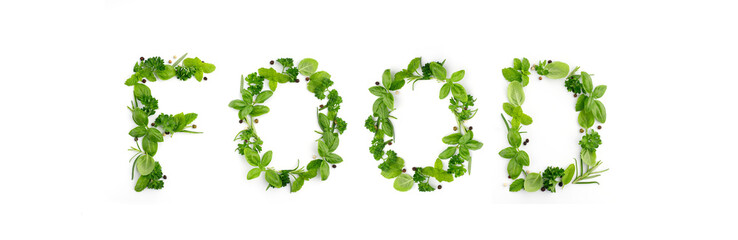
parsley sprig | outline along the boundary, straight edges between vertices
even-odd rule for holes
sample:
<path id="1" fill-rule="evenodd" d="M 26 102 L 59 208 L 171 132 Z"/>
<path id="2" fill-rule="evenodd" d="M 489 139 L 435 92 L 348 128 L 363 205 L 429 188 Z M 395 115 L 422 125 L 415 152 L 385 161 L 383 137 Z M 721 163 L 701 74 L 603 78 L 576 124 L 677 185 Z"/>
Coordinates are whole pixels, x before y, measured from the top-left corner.
<path id="1" fill-rule="evenodd" d="M 369 150 L 375 160 L 381 161 L 378 167 L 381 171 L 381 175 L 388 179 L 395 179 L 394 188 L 399 191 L 409 191 L 417 182 L 419 191 L 424 192 L 434 191 L 436 189 L 431 184 L 429 179 L 433 178 L 439 182 L 452 182 L 455 178 L 471 172 L 471 158 L 470 151 L 480 149 L 484 145 L 473 138 L 473 132 L 470 127 L 465 126 L 465 122 L 475 116 L 477 109 L 473 109 L 476 99 L 467 93 L 464 87 L 457 82 L 462 80 L 465 74 L 464 70 L 455 71 L 449 78 L 443 64 L 446 62 L 429 62 L 425 64 L 421 64 L 421 58 L 415 58 L 409 63 L 407 68 L 397 72 L 393 75 L 389 69 L 385 70 L 382 76 L 382 85 L 370 87 L 369 92 L 378 97 L 373 106 L 373 113 L 365 121 L 365 127 L 374 134 Z M 440 153 L 433 166 L 421 167 L 412 167 L 415 172 L 412 176 L 406 173 L 404 160 L 393 150 L 385 151 L 385 147 L 396 141 L 392 119 L 397 119 L 390 114 L 395 110 L 393 91 L 401 89 L 408 82 L 413 84 L 422 80 L 434 80 L 443 84 L 440 89 L 439 98 L 443 99 L 451 95 L 449 99 L 449 108 L 455 116 L 458 125 L 457 132 L 443 137 L 442 141 L 450 146 Z M 444 167 L 444 160 L 448 160 L 447 167 Z M 384 136 L 390 137 L 387 141 Z M 438 185 L 438 190 L 442 187 Z"/>
<path id="2" fill-rule="evenodd" d="M 282 67 L 279 71 L 273 68 L 261 68 L 256 72 L 241 77 L 241 99 L 232 100 L 228 106 L 238 111 L 239 122 L 246 122 L 247 128 L 239 132 L 234 140 L 239 142 L 236 151 L 245 157 L 248 163 L 254 167 L 247 174 L 247 180 L 255 179 L 264 173 L 264 177 L 268 184 L 267 189 L 286 187 L 289 183 L 291 192 L 297 192 L 303 187 L 304 182 L 320 175 L 322 181 L 328 179 L 330 172 L 330 166 L 343 162 L 342 157 L 335 153 L 339 144 L 339 136 L 347 129 L 347 123 L 337 115 L 343 99 L 335 89 L 328 89 L 334 84 L 329 73 L 322 71 L 317 71 L 318 62 L 310 58 L 302 59 L 296 67 L 292 58 L 280 58 L 275 61 Z M 307 87 L 318 99 L 327 100 L 325 104 L 319 106 L 316 110 L 316 114 L 320 131 L 315 131 L 321 136 L 317 141 L 320 158 L 310 162 L 305 166 L 300 166 L 299 159 L 296 168 L 279 170 L 269 166 L 274 152 L 270 151 L 264 152 L 262 146 L 263 142 L 255 130 L 255 118 L 267 113 L 271 110 L 264 104 L 275 92 L 279 84 L 290 83 L 299 83 L 298 75 L 309 76 Z M 264 89 L 266 79 L 269 90 Z"/>

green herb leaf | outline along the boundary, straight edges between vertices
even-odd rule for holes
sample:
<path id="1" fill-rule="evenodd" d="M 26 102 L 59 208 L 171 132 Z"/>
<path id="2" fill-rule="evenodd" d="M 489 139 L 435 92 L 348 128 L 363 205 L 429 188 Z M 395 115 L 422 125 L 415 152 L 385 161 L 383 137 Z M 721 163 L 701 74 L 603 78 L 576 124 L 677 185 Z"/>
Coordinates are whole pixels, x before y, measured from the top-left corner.
<path id="1" fill-rule="evenodd" d="M 247 174 L 247 180 L 255 179 L 255 178 L 259 177 L 262 171 L 260 168 L 252 168 Z"/>
<path id="2" fill-rule="evenodd" d="M 600 85 L 596 87 L 592 93 L 592 97 L 596 99 L 603 97 L 604 93 L 605 94 L 607 87 L 606 85 Z"/>
<path id="3" fill-rule="evenodd" d="M 248 104 L 245 101 L 241 100 L 233 100 L 229 103 L 229 107 L 230 107 L 234 109 L 239 110 L 245 107 Z"/>
<path id="4" fill-rule="evenodd" d="M 468 96 L 464 88 L 461 84 L 454 83 L 451 88 L 451 91 L 454 97 L 455 98 L 463 102 L 466 102 L 467 100 L 467 96 Z"/>
<path id="5" fill-rule="evenodd" d="M 545 67 L 548 71 L 547 77 L 551 79 L 558 79 L 566 77 L 569 73 L 569 68 L 568 64 L 562 62 L 556 61 L 546 65 Z"/>
<path id="6" fill-rule="evenodd" d="M 371 93 L 376 96 L 380 97 L 384 96 L 387 91 L 384 87 L 380 86 L 374 86 L 369 88 L 370 93 Z"/>
<path id="7" fill-rule="evenodd" d="M 500 151 L 499 154 L 502 157 L 507 159 L 511 159 L 516 156 L 518 150 L 513 147 L 509 147 Z"/>
<path id="8" fill-rule="evenodd" d="M 518 82 L 511 82 L 508 86 L 507 95 L 508 97 L 508 101 L 512 104 L 516 106 L 520 106 L 524 103 L 525 97 L 524 91 L 523 90 L 523 86 Z"/>
<path id="9" fill-rule="evenodd" d="M 517 192 L 521 190 L 523 188 L 525 179 L 517 179 L 510 185 L 509 190 L 511 192 Z"/>
<path id="10" fill-rule="evenodd" d="M 522 165 L 523 166 L 529 166 L 530 161 L 529 159 L 529 155 L 524 151 L 519 151 L 514 158 L 518 164 Z"/>
<path id="11" fill-rule="evenodd" d="M 446 70 L 443 66 L 436 62 L 431 62 L 430 64 L 431 72 L 432 72 L 434 77 L 439 80 L 446 80 L 446 76 L 447 76 Z"/>
<path id="12" fill-rule="evenodd" d="M 584 89 L 586 92 L 591 94 L 593 90 L 593 85 L 591 77 L 587 72 L 581 72 L 581 76 L 582 82 Z M 604 92 L 603 93 L 604 95 Z"/>
<path id="13" fill-rule="evenodd" d="M 250 115 L 253 117 L 260 116 L 269 112 L 270 111 L 269 107 L 262 105 L 254 105 L 252 110 L 251 111 Z"/>
<path id="14" fill-rule="evenodd" d="M 451 88 L 451 86 L 454 84 L 452 83 L 446 83 L 441 87 L 439 95 L 439 99 L 443 99 L 447 97 L 450 92 Z"/>
<path id="15" fill-rule="evenodd" d="M 511 178 L 515 179 L 518 178 L 522 171 L 522 167 L 515 159 L 511 159 L 508 164 L 507 167 L 508 174 Z"/>
<path id="16" fill-rule="evenodd" d="M 250 166 L 259 167 L 260 158 L 257 152 L 250 148 L 244 148 L 243 154 Z"/>
<path id="17" fill-rule="evenodd" d="M 581 158 L 584 163 L 590 166 L 591 166 L 595 165 L 596 161 L 596 153 L 595 151 L 591 151 L 587 149 L 582 149 L 581 154 Z"/>
<path id="18" fill-rule="evenodd" d="M 141 154 L 137 159 L 136 162 L 136 167 L 138 171 L 141 175 L 147 175 L 151 173 L 154 169 L 155 165 L 155 162 L 153 158 L 149 155 L 145 154 Z"/>
<path id="19" fill-rule="evenodd" d="M 277 173 L 273 170 L 270 169 L 266 170 L 265 178 L 268 183 L 269 183 L 271 187 L 278 188 L 282 187 L 282 183 L 281 179 Z"/>
<path id="20" fill-rule="evenodd" d="M 540 190 L 543 185 L 543 180 L 540 175 L 541 174 L 535 173 L 531 173 L 527 175 L 527 176 L 524 183 L 524 187 L 527 192 L 534 192 Z"/>
<path id="21" fill-rule="evenodd" d="M 460 70 L 453 73 L 449 80 L 451 82 L 457 82 L 461 80 L 462 80 L 465 75 L 465 70 Z"/>
<path id="22" fill-rule="evenodd" d="M 273 91 L 266 90 L 268 91 L 264 91 L 258 94 L 255 101 L 257 103 L 262 103 L 266 101 L 268 99 L 273 95 Z"/>
<path id="23" fill-rule="evenodd" d="M 597 100 L 594 101 L 596 111 L 594 111 L 594 116 L 597 121 L 601 123 L 605 123 L 606 119 L 606 110 L 604 105 L 601 101 Z"/>
<path id="24" fill-rule="evenodd" d="M 396 190 L 398 191 L 405 192 L 411 189 L 414 184 L 413 177 L 407 174 L 400 174 L 395 180 L 393 185 Z"/>
<path id="25" fill-rule="evenodd" d="M 442 139 L 443 143 L 451 145 L 453 144 L 457 144 L 459 143 L 459 139 L 463 136 L 462 135 L 461 133 L 454 133 L 446 136 Z"/>
<path id="26" fill-rule="evenodd" d="M 145 135 L 146 135 L 147 131 L 146 127 L 142 126 L 138 126 L 129 131 L 129 135 L 132 137 L 141 137 Z"/>
<path id="27" fill-rule="evenodd" d="M 563 179 L 560 181 L 564 184 L 562 185 L 566 185 L 570 183 L 575 174 L 575 165 L 573 164 L 571 164 L 566 168 L 564 176 L 560 179 Z"/>
<path id="28" fill-rule="evenodd" d="M 522 79 L 522 74 L 514 69 L 512 68 L 504 68 L 503 70 L 502 68 L 502 73 L 505 79 L 511 82 L 515 81 L 520 82 Z"/>
<path id="29" fill-rule="evenodd" d="M 321 161 L 320 169 L 319 169 L 321 176 L 321 180 L 325 180 L 328 179 L 330 172 L 330 170 L 328 162 L 324 161 Z"/>
<path id="30" fill-rule="evenodd" d="M 456 152 L 457 147 L 447 147 L 444 151 L 439 154 L 439 158 L 442 159 L 447 159 L 454 155 Z"/>
<path id="31" fill-rule="evenodd" d="M 132 117 L 135 123 L 139 126 L 146 126 L 148 123 L 148 116 L 142 109 L 138 108 L 137 108 L 133 110 L 133 112 Z"/>
<path id="32" fill-rule="evenodd" d="M 305 58 L 299 62 L 298 67 L 299 73 L 303 75 L 304 76 L 309 76 L 313 74 L 317 71 L 318 63 L 315 59 L 309 58 Z"/>
<path id="33" fill-rule="evenodd" d="M 382 77 L 382 81 L 384 88 L 388 89 L 391 87 L 392 83 L 392 75 L 389 69 L 387 69 L 383 72 Z"/>
<path id="34" fill-rule="evenodd" d="M 271 150 L 266 152 L 262 155 L 261 161 L 259 162 L 259 166 L 260 168 L 264 168 L 264 167 L 268 166 L 272 159 L 273 153 Z M 257 156 L 258 158 L 258 155 Z"/>

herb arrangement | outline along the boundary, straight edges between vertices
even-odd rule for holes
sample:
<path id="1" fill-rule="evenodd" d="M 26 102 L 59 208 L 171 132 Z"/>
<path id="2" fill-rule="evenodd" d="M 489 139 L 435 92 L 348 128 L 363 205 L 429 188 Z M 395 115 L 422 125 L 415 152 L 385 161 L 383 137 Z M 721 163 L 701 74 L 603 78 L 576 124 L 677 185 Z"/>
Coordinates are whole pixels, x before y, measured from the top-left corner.
<path id="1" fill-rule="evenodd" d="M 165 64 L 161 57 L 141 58 L 134 66 L 132 76 L 125 81 L 125 85 L 133 87 L 134 100 L 128 108 L 132 114 L 133 121 L 137 126 L 130 130 L 129 134 L 134 140 L 136 147 L 132 147 L 128 150 L 135 152 L 129 161 L 133 161 L 132 174 L 132 181 L 137 170 L 140 175 L 134 188 L 137 193 L 147 188 L 152 189 L 163 189 L 166 177 L 163 173 L 160 163 L 153 158 L 157 152 L 159 143 L 164 141 L 164 135 L 172 135 L 177 132 L 194 133 L 199 133 L 187 129 L 195 129 L 197 125 L 191 124 L 198 116 L 194 113 L 181 113 L 173 115 L 167 114 L 159 114 L 149 126 L 149 117 L 153 116 L 158 108 L 158 100 L 152 96 L 150 88 L 144 84 L 148 81 L 167 80 L 173 77 L 186 81 L 194 76 L 199 81 L 208 79 L 202 74 L 214 72 L 215 68 L 214 64 L 206 63 L 198 58 L 185 58 L 187 54 L 185 54 L 173 63 Z"/>
<path id="2" fill-rule="evenodd" d="M 577 73 L 579 67 L 574 68 L 570 73 L 568 64 L 556 61 L 542 61 L 531 68 L 528 59 L 524 58 L 522 60 L 515 58 L 512 67 L 502 69 L 502 74 L 509 83 L 507 90 L 508 102 L 503 103 L 503 109 L 510 119 L 501 114 L 508 131 L 507 139 L 510 146 L 500 151 L 498 155 L 509 160 L 507 170 L 510 178 L 514 179 L 508 190 L 514 193 L 524 188 L 527 192 L 544 191 L 556 192 L 556 185 L 562 187 L 570 183 L 577 184 L 600 184 L 591 180 L 607 170 L 597 171 L 602 162 L 596 160 L 596 150 L 602 143 L 598 132 L 593 128 L 595 121 L 604 124 L 606 120 L 606 110 L 601 100 L 607 88 L 605 85 L 593 86 L 591 75 L 586 72 Z M 580 132 L 584 134 L 579 144 L 581 148 L 579 159 L 574 158 L 574 163 L 569 165 L 566 169 L 550 166 L 541 173 L 523 171 L 525 167 L 530 165 L 529 155 L 521 149 L 521 145 L 527 145 L 528 139 L 523 142 L 521 134 L 526 132 L 521 131 L 522 125 L 532 125 L 532 118 L 523 112 L 522 106 L 525 100 L 523 88 L 529 84 L 529 68 L 534 69 L 540 77 L 540 81 L 544 76 L 550 79 L 559 79 L 566 78 L 565 85 L 566 89 L 578 97 L 574 109 L 579 112 L 578 122 L 581 127 Z M 602 129 L 601 124 L 596 129 Z"/>
<path id="3" fill-rule="evenodd" d="M 332 85 L 331 75 L 324 71 L 317 71 L 318 62 L 310 58 L 303 59 L 295 66 L 292 58 L 281 58 L 276 61 L 282 67 L 279 72 L 273 68 L 261 68 L 245 77 L 241 76 L 241 84 L 240 88 L 241 98 L 230 102 L 229 107 L 238 110 L 239 123 L 247 123 L 246 129 L 239 132 L 234 140 L 239 142 L 236 151 L 245 157 L 248 164 L 254 167 L 247 174 L 247 179 L 250 180 L 263 175 L 268 184 L 267 189 L 286 187 L 289 183 L 291 192 L 298 192 L 303 186 L 305 181 L 314 178 L 320 173 L 321 180 L 328 180 L 331 165 L 334 169 L 344 159 L 335 152 L 339 144 L 339 137 L 346 129 L 347 123 L 337 115 L 343 100 L 335 89 L 329 89 Z M 273 155 L 272 151 L 263 152 L 262 146 L 263 142 L 257 134 L 254 124 L 259 122 L 254 118 L 268 113 L 270 109 L 264 104 L 275 92 L 279 84 L 292 83 L 299 83 L 298 75 L 306 76 L 307 90 L 314 94 L 316 98 L 327 101 L 316 108 L 316 114 L 320 131 L 315 131 L 321 136 L 317 141 L 317 150 L 320 157 L 311 161 L 305 167 L 301 167 L 298 160 L 297 166 L 292 169 L 277 170 L 269 166 Z M 268 81 L 269 90 L 264 90 L 265 79 Z M 275 64 L 272 60 L 270 64 Z"/>
<path id="4" fill-rule="evenodd" d="M 375 160 L 381 161 L 378 167 L 381 171 L 381 175 L 388 179 L 394 179 L 394 189 L 404 192 L 410 190 L 416 182 L 420 192 L 428 192 L 443 188 L 440 184 L 433 188 L 429 180 L 434 177 L 437 182 L 451 182 L 455 179 L 466 174 L 467 170 L 471 173 L 471 159 L 470 150 L 478 150 L 484 145 L 473 138 L 472 126 L 468 127 L 463 124 L 475 116 L 477 109 L 472 109 L 476 100 L 466 92 L 465 88 L 457 82 L 462 80 L 465 74 L 465 70 L 459 70 L 448 77 L 446 69 L 442 65 L 446 62 L 432 62 L 421 64 L 421 58 L 415 58 L 409 63 L 407 68 L 393 75 L 389 69 L 385 70 L 382 76 L 382 82 L 376 82 L 374 86 L 369 88 L 369 92 L 378 97 L 373 105 L 373 114 L 368 117 L 365 122 L 365 127 L 374 134 L 371 147 L 369 149 Z M 440 153 L 433 166 L 419 167 L 413 167 L 414 175 L 407 174 L 404 160 L 393 150 L 385 150 L 385 146 L 392 145 L 395 141 L 394 126 L 391 119 L 397 119 L 390 114 L 395 110 L 394 103 L 394 97 L 391 92 L 401 89 L 408 82 L 413 84 L 423 80 L 435 80 L 439 83 L 443 83 L 440 89 L 439 98 L 444 99 L 451 94 L 449 109 L 455 115 L 458 126 L 453 128 L 456 132 L 443 137 L 442 141 L 449 146 Z M 385 135 L 390 139 L 385 140 Z"/>

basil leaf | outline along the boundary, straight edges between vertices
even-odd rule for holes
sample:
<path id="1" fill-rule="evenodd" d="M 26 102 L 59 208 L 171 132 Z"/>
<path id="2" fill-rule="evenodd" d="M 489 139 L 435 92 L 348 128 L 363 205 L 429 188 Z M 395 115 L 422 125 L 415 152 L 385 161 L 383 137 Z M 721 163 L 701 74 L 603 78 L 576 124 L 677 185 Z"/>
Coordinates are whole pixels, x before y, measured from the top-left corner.
<path id="1" fill-rule="evenodd" d="M 267 170 L 266 171 L 265 178 L 268 183 L 269 183 L 271 187 L 278 188 L 279 188 L 282 186 L 282 182 L 280 177 L 279 176 L 274 170 L 269 169 Z"/>
<path id="2" fill-rule="evenodd" d="M 510 103 L 516 106 L 520 106 L 524 103 L 525 97 L 524 91 L 523 90 L 523 86 L 518 82 L 511 82 L 508 86 L 507 92 L 508 100 Z"/>
<path id="3" fill-rule="evenodd" d="M 389 93 L 385 93 L 381 98 L 386 106 L 390 109 L 394 109 L 394 98 L 392 94 L 388 92 Z"/>
<path id="4" fill-rule="evenodd" d="M 590 166 L 591 166 L 595 165 L 596 161 L 596 153 L 595 151 L 591 151 L 586 149 L 582 149 L 581 154 L 581 158 L 584 163 Z"/>
<path id="5" fill-rule="evenodd" d="M 449 81 L 452 82 L 457 82 L 461 80 L 462 80 L 465 75 L 465 70 L 460 70 L 458 71 L 453 73 L 450 78 Z"/>
<path id="6" fill-rule="evenodd" d="M 273 95 L 273 91 L 265 90 L 267 91 L 263 91 L 257 95 L 255 102 L 258 103 L 262 103 L 266 101 L 268 99 Z"/>
<path id="7" fill-rule="evenodd" d="M 319 142 L 318 140 L 318 152 L 321 157 L 325 158 L 330 153 L 328 148 L 324 141 L 320 140 Z"/>
<path id="8" fill-rule="evenodd" d="M 420 66 L 421 62 L 421 58 L 419 57 L 412 59 L 411 61 L 408 65 L 407 71 L 410 73 L 412 73 L 416 71 Z"/>
<path id="9" fill-rule="evenodd" d="M 229 104 L 228 106 L 234 109 L 239 110 L 243 108 L 247 105 L 245 101 L 236 99 L 238 100 L 232 100 Z"/>
<path id="10" fill-rule="evenodd" d="M 260 168 L 252 168 L 247 174 L 247 180 L 250 180 L 259 177 L 262 171 Z"/>
<path id="11" fill-rule="evenodd" d="M 513 104 L 509 103 L 505 102 L 507 103 L 503 103 L 503 108 L 504 112 L 510 116 L 514 117 L 514 109 L 516 108 Z"/>
<path id="12" fill-rule="evenodd" d="M 381 175 L 386 178 L 389 179 L 394 178 L 402 174 L 402 169 L 404 166 L 404 159 L 398 157 L 393 160 L 387 160 L 386 163 L 387 163 L 385 167 L 381 168 L 382 170 Z"/>
<path id="13" fill-rule="evenodd" d="M 176 75 L 176 73 L 174 67 L 171 65 L 164 65 L 164 69 L 162 70 L 156 70 L 156 75 L 162 80 L 166 80 L 170 79 Z"/>
<path id="14" fill-rule="evenodd" d="M 434 164 L 434 168 L 441 170 L 443 170 L 443 164 L 441 160 L 442 159 L 436 159 L 435 163 Z"/>
<path id="15" fill-rule="evenodd" d="M 473 138 L 473 133 L 472 131 L 468 131 L 467 133 L 462 136 L 459 140 L 460 145 L 461 144 L 465 144 L 470 140 Z"/>
<path id="16" fill-rule="evenodd" d="M 136 167 L 138 171 L 141 175 L 147 175 L 151 173 L 154 170 L 155 166 L 155 161 L 150 155 L 144 154 L 142 154 L 137 158 L 136 163 Z"/>
<path id="17" fill-rule="evenodd" d="M 134 189 L 136 192 L 140 192 L 145 189 L 148 185 L 150 181 L 150 178 L 147 176 L 140 176 L 135 185 Z"/>
<path id="18" fill-rule="evenodd" d="M 310 58 L 306 58 L 301 60 L 298 64 L 298 72 L 304 76 L 309 76 L 313 74 L 314 74 L 317 69 L 318 65 L 318 62 L 314 59 Z"/>
<path id="19" fill-rule="evenodd" d="M 325 87 L 326 83 L 330 81 L 330 79 L 331 75 L 324 71 L 320 71 L 315 73 L 310 76 L 310 80 L 307 85 L 307 87 L 310 92 L 315 93 L 316 89 L 325 89 Z"/>
<path id="20" fill-rule="evenodd" d="M 436 62 L 431 62 L 430 65 L 431 71 L 434 77 L 439 80 L 446 80 L 446 70 L 443 66 Z"/>
<path id="21" fill-rule="evenodd" d="M 521 190 L 523 188 L 524 184 L 524 179 L 517 179 L 510 185 L 509 190 L 511 192 L 517 192 Z"/>
<path id="22" fill-rule="evenodd" d="M 452 144 L 457 144 L 459 143 L 459 139 L 462 137 L 461 133 L 453 133 L 442 138 L 443 143 L 451 145 Z"/>
<path id="23" fill-rule="evenodd" d="M 520 82 L 522 80 L 522 76 L 519 72 L 512 68 L 504 68 L 503 70 L 502 68 L 502 73 L 505 79 L 511 82 L 516 81 Z"/>
<path id="24" fill-rule="evenodd" d="M 581 111 L 583 110 L 588 99 L 588 96 L 587 96 L 583 94 L 578 97 L 575 107 L 575 111 Z"/>
<path id="25" fill-rule="evenodd" d="M 478 150 L 482 148 L 483 145 L 484 144 L 476 140 L 469 140 L 471 141 L 467 142 L 465 146 L 469 149 L 472 150 Z"/>
<path id="26" fill-rule="evenodd" d="M 499 154 L 502 157 L 508 159 L 512 159 L 516 155 L 518 150 L 517 150 L 513 147 L 509 147 L 500 151 Z"/>
<path id="27" fill-rule="evenodd" d="M 520 147 L 521 143 L 521 137 L 519 132 L 517 131 L 519 130 L 509 130 L 507 136 L 508 141 L 511 146 L 515 148 L 516 148 Z"/>
<path id="28" fill-rule="evenodd" d="M 268 68 L 270 69 L 265 68 L 262 68 L 258 69 L 258 74 L 271 82 L 275 82 L 284 83 L 288 82 L 293 79 L 289 76 L 278 72 L 273 68 Z M 312 76 L 311 79 L 312 81 Z"/>
<path id="29" fill-rule="evenodd" d="M 320 169 L 319 169 L 321 176 L 321 180 L 325 180 L 328 179 L 330 172 L 329 166 L 327 162 L 325 161 L 321 161 Z"/>
<path id="30" fill-rule="evenodd" d="M 270 111 L 269 107 L 268 107 L 264 105 L 254 105 L 252 110 L 251 111 L 250 115 L 253 117 L 259 116 L 267 113 Z"/>
<path id="31" fill-rule="evenodd" d="M 439 158 L 442 159 L 447 159 L 454 155 L 456 152 L 457 147 L 447 147 L 444 151 L 439 154 Z"/>
<path id="32" fill-rule="evenodd" d="M 259 163 L 259 167 L 262 168 L 268 166 L 272 159 L 273 152 L 271 150 L 266 152 L 262 155 L 261 161 Z"/>
<path id="33" fill-rule="evenodd" d="M 597 100 L 595 100 L 594 103 L 595 107 L 593 108 L 596 109 L 594 116 L 597 121 L 601 123 L 605 123 L 606 119 L 606 110 L 604 105 L 601 101 Z"/>
<path id="34" fill-rule="evenodd" d="M 304 184 L 305 178 L 302 176 L 298 176 L 295 181 L 291 183 L 291 187 L 290 191 L 292 192 L 296 192 L 300 190 Z"/>
<path id="35" fill-rule="evenodd" d="M 471 160 L 471 158 L 469 150 L 466 146 L 460 146 L 459 149 L 459 156 L 463 159 L 467 160 Z"/>
<path id="36" fill-rule="evenodd" d="M 260 158 L 257 152 L 250 148 L 244 148 L 243 153 L 246 159 L 250 166 L 259 167 Z"/>
<path id="37" fill-rule="evenodd" d="M 149 87 L 144 84 L 143 84 L 138 83 L 134 84 L 134 96 L 136 99 L 140 99 L 144 97 L 151 97 L 151 91 Z"/>
<path id="38" fill-rule="evenodd" d="M 436 171 L 436 176 L 434 176 L 435 179 L 440 182 L 453 182 L 453 179 L 454 181 L 453 175 L 445 171 L 440 170 Z"/>
<path id="39" fill-rule="evenodd" d="M 152 140 L 151 137 L 144 137 L 142 141 L 142 147 L 143 149 L 148 155 L 153 156 L 157 153 L 158 148 L 158 144 L 157 141 Z"/>
<path id="40" fill-rule="evenodd" d="M 147 130 L 145 126 L 137 126 L 129 131 L 129 135 L 132 137 L 141 137 L 147 134 Z"/>
<path id="41" fill-rule="evenodd" d="M 514 158 L 518 164 L 519 164 L 522 166 L 529 166 L 530 161 L 529 159 L 529 155 L 524 151 L 519 151 Z"/>
<path id="42" fill-rule="evenodd" d="M 574 164 L 570 164 L 566 169 L 564 175 L 561 179 L 563 179 L 560 181 L 564 184 L 562 185 L 566 185 L 570 183 L 575 173 L 575 166 Z"/>
<path id="43" fill-rule="evenodd" d="M 592 97 L 596 99 L 600 98 L 605 94 L 607 87 L 606 85 L 600 85 L 596 87 L 592 93 Z"/>
<path id="44" fill-rule="evenodd" d="M 135 123 L 139 126 L 146 126 L 148 123 L 148 116 L 142 109 L 138 108 L 135 108 L 132 113 L 132 117 Z"/>
<path id="45" fill-rule="evenodd" d="M 278 85 L 278 82 L 274 81 L 269 81 L 268 85 L 271 91 L 275 91 Z M 309 87 L 309 84 L 308 85 Z"/>
<path id="46" fill-rule="evenodd" d="M 591 77 L 587 72 L 581 72 L 581 76 L 582 82 L 584 89 L 586 92 L 591 94 L 593 90 L 593 85 Z"/>
<path id="47" fill-rule="evenodd" d="M 146 138 L 150 138 L 151 141 L 159 142 L 163 142 L 163 138 L 162 134 L 158 129 L 154 128 L 149 128 L 147 131 Z"/>
<path id="48" fill-rule="evenodd" d="M 317 176 L 318 169 L 320 168 L 321 164 L 323 161 L 322 159 L 318 159 L 310 162 L 308 164 L 306 168 L 307 168 L 307 172 L 301 175 L 303 176 L 307 179 L 310 179 L 316 176 Z"/>
<path id="49" fill-rule="evenodd" d="M 414 183 L 412 176 L 408 174 L 402 174 L 396 178 L 393 184 L 393 187 L 398 191 L 405 192 L 409 190 L 413 187 Z"/>
<path id="50" fill-rule="evenodd" d="M 335 164 L 343 162 L 343 158 L 338 155 L 334 153 L 329 153 L 325 158 L 325 159 L 328 163 Z"/>
<path id="51" fill-rule="evenodd" d="M 514 58 L 514 62 L 513 67 L 515 70 L 522 70 L 522 63 L 520 59 L 516 58 Z"/>
<path id="52" fill-rule="evenodd" d="M 405 84 L 405 80 L 404 80 L 406 76 L 405 75 L 403 72 L 397 72 L 394 77 L 394 79 L 390 88 L 388 89 L 391 90 L 397 90 L 402 88 Z"/>
<path id="53" fill-rule="evenodd" d="M 464 88 L 461 84 L 454 83 L 451 88 L 452 95 L 457 99 L 463 102 L 466 102 L 468 97 L 468 96 Z"/>
<path id="54" fill-rule="evenodd" d="M 387 91 L 384 87 L 380 86 L 374 86 L 369 88 L 370 93 L 371 93 L 376 96 L 380 97 L 384 96 L 385 93 L 387 93 Z"/>
<path id="55" fill-rule="evenodd" d="M 393 137 L 394 133 L 394 128 L 392 122 L 388 119 L 390 118 L 387 118 L 382 121 L 382 129 L 385 134 L 390 137 Z"/>
<path id="56" fill-rule="evenodd" d="M 515 159 L 511 159 L 508 163 L 507 167 L 508 175 L 513 179 L 514 179 L 518 178 L 522 171 L 522 167 Z"/>
<path id="57" fill-rule="evenodd" d="M 441 87 L 439 95 L 439 99 L 443 99 L 447 97 L 450 92 L 451 89 L 452 83 L 446 83 Z"/>
<path id="58" fill-rule="evenodd" d="M 319 127 L 320 127 L 322 131 L 326 132 L 330 131 L 330 122 L 327 116 L 323 113 L 319 113 L 318 115 L 318 119 Z"/>
<path id="59" fill-rule="evenodd" d="M 524 187 L 527 192 L 534 192 L 540 190 L 540 189 L 543 185 L 543 180 L 540 175 L 541 174 L 535 173 L 531 173 L 527 175 L 527 176 L 524 183 Z"/>
<path id="60" fill-rule="evenodd" d="M 546 65 L 545 67 L 548 71 L 547 77 L 551 79 L 558 79 L 566 77 L 569 73 L 569 68 L 568 64 L 562 62 L 556 61 Z"/>
<path id="61" fill-rule="evenodd" d="M 383 72 L 382 77 L 382 83 L 384 87 L 384 88 L 388 89 L 391 87 L 392 83 L 392 75 L 389 69 L 387 69 Z"/>
<path id="62" fill-rule="evenodd" d="M 581 127 L 587 129 L 593 126 L 594 124 L 594 116 L 590 113 L 585 111 L 581 111 L 579 114 L 578 118 L 578 122 Z"/>
<path id="63" fill-rule="evenodd" d="M 530 64 L 527 58 L 523 58 L 522 63 L 521 69 L 522 71 L 527 73 L 529 68 L 530 68 Z"/>
<path id="64" fill-rule="evenodd" d="M 239 115 L 239 119 L 246 119 L 249 114 L 253 111 L 253 107 L 250 105 L 246 105 L 246 106 L 240 109 L 238 115 Z"/>

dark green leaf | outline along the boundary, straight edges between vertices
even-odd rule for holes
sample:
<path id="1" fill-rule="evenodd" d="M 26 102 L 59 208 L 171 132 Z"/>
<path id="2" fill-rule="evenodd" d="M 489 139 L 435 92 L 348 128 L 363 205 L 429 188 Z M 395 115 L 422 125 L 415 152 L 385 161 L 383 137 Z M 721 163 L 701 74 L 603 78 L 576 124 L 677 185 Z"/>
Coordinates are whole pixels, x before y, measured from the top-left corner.
<path id="1" fill-rule="evenodd" d="M 499 154 L 502 157 L 508 159 L 512 159 L 517 154 L 517 150 L 513 147 L 509 147 L 500 151 Z"/>
<path id="2" fill-rule="evenodd" d="M 138 126 L 129 131 L 129 135 L 132 137 L 141 137 L 147 134 L 147 130 L 145 126 Z"/>

